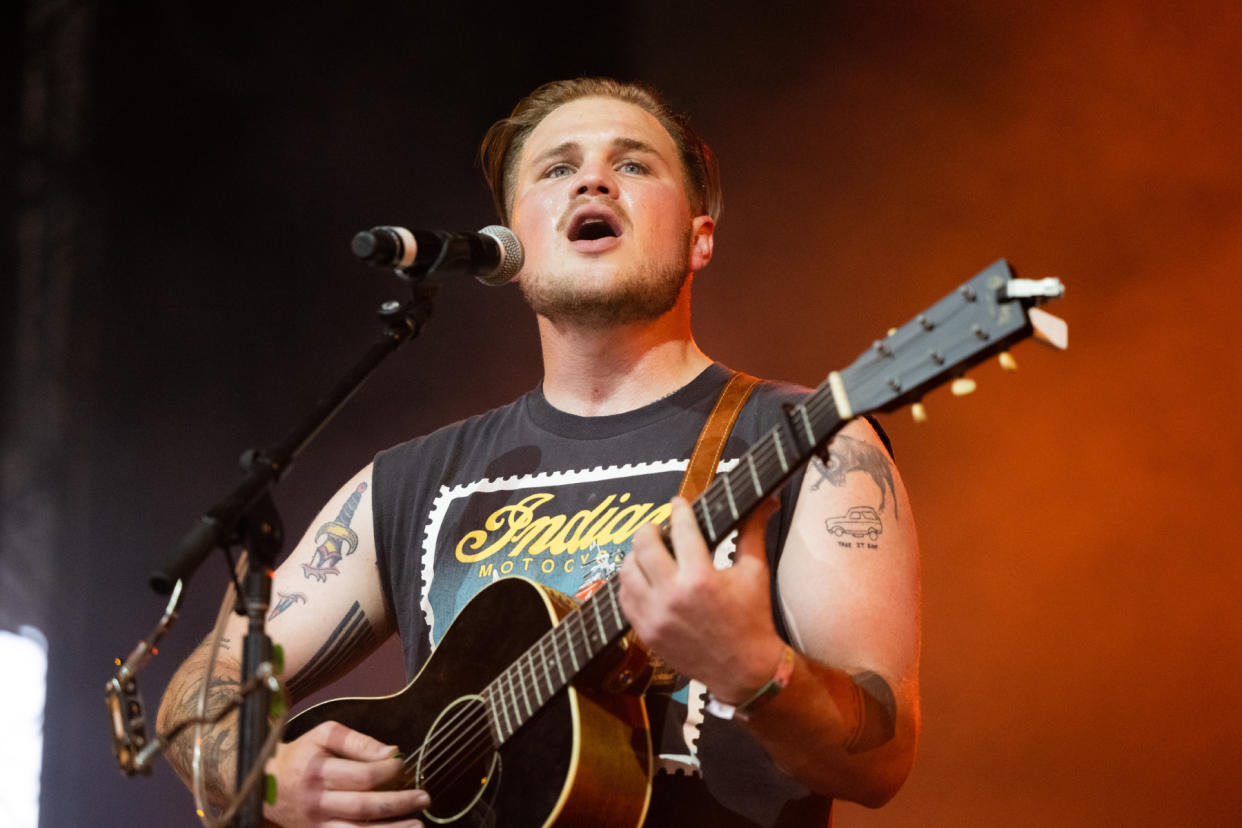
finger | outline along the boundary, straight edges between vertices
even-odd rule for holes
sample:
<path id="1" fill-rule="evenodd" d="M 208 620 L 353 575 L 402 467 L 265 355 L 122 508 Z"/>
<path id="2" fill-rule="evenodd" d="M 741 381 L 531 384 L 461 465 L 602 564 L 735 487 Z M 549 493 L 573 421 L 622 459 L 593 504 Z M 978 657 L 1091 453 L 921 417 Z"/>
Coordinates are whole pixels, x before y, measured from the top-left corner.
<path id="1" fill-rule="evenodd" d="M 634 535 L 631 552 L 627 559 L 633 559 L 632 566 L 636 567 L 646 582 L 653 585 L 674 576 L 677 568 L 677 563 L 665 543 L 656 524 L 644 524 Z"/>
<path id="2" fill-rule="evenodd" d="M 769 520 L 779 507 L 779 500 L 774 497 L 768 497 L 751 512 L 740 527 L 734 565 L 760 563 L 765 567 L 767 566 L 766 546 L 766 528 Z"/>
<path id="3" fill-rule="evenodd" d="M 431 801 L 425 791 L 415 789 L 389 791 L 324 791 L 319 801 L 319 812 L 323 818 L 364 822 L 369 825 L 378 820 L 388 820 L 395 824 L 404 824 L 404 820 L 413 817 L 415 813 L 428 807 Z"/>
<path id="4" fill-rule="evenodd" d="M 366 791 L 376 789 L 398 778 L 406 768 L 404 760 L 392 758 L 375 761 L 364 761 L 330 757 L 323 760 L 320 773 L 325 788 L 347 791 Z"/>
<path id="5" fill-rule="evenodd" d="M 337 722 L 329 721 L 316 726 L 310 733 L 319 745 L 339 757 L 367 762 L 392 758 L 398 749 L 396 745 L 388 745 L 361 732 L 347 727 Z"/>
<path id="6" fill-rule="evenodd" d="M 672 508 L 670 536 L 679 569 L 690 572 L 697 569 L 714 568 L 710 551 L 699 528 L 697 519 L 688 501 L 680 497 L 674 497 L 671 502 Z"/>

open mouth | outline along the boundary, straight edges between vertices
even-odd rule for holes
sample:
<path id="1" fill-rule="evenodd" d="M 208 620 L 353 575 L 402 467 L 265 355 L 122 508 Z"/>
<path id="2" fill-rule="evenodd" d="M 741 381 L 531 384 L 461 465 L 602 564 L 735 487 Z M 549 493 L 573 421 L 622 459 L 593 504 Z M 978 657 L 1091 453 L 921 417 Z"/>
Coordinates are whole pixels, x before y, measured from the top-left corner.
<path id="1" fill-rule="evenodd" d="M 622 232 L 618 219 L 607 210 L 585 210 L 575 216 L 566 235 L 571 242 L 584 241 L 595 241 L 600 239 L 620 236 Z"/>

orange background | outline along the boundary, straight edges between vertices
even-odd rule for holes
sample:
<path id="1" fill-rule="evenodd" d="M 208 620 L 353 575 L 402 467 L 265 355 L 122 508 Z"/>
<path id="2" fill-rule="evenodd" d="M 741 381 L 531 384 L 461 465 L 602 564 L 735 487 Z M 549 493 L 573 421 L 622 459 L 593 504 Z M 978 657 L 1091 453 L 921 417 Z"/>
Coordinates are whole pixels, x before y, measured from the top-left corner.
<path id="1" fill-rule="evenodd" d="M 1240 682 L 1242 562 L 1234 526 L 1242 498 L 1242 348 L 1235 319 L 1242 297 L 1242 12 L 1237 2 L 948 3 L 749 3 L 507 4 L 463 11 L 393 0 L 375 15 L 310 4 L 237 12 L 140 2 L 98 10 L 80 77 L 88 145 L 71 164 L 50 156 L 49 181 L 75 177 L 83 271 L 74 286 L 60 464 L 47 467 L 65 507 L 59 549 L 26 551 L 57 568 L 46 600 L 51 659 L 43 799 L 48 824 L 193 824 L 188 795 L 164 765 L 149 779 L 122 779 L 111 762 L 100 696 L 112 659 L 148 632 L 164 605 L 144 584 L 200 512 L 235 484 L 238 451 L 275 441 L 372 339 L 371 309 L 397 292 L 385 274 L 363 273 L 346 248 L 353 231 L 381 223 L 465 229 L 492 221 L 471 153 L 488 124 L 539 82 L 586 72 L 647 79 L 687 111 L 721 156 L 726 203 L 713 263 L 695 282 L 696 332 L 705 351 L 737 369 L 811 384 L 1002 256 L 1027 277 L 1059 276 L 1069 293 L 1047 309 L 1069 321 L 1069 352 L 1019 345 L 1017 375 L 980 365 L 973 396 L 928 395 L 929 423 L 916 428 L 905 413 L 885 417 L 919 526 L 924 563 L 923 740 L 911 779 L 883 810 L 838 806 L 837 826 L 1231 825 L 1242 815 Z M 539 379 L 535 326 L 514 291 L 448 284 L 424 336 L 375 376 L 297 465 L 277 496 L 290 536 L 297 536 L 336 487 L 382 447 L 520 395 Z M 194 581 L 181 622 L 142 680 L 151 713 L 172 669 L 208 627 L 223 567 L 215 560 Z M 392 645 L 332 693 L 389 693 L 403 682 Z M 47 187 L 48 216 L 60 220 L 59 189 Z"/>
<path id="2" fill-rule="evenodd" d="M 1242 352 L 1236 319 L 1242 296 L 1242 21 L 1235 4 L 1112 2 L 1016 11 L 973 2 L 924 16 L 904 10 L 893 37 L 860 38 L 858 54 L 834 55 L 781 88 L 739 99 L 729 129 L 740 130 L 724 159 L 728 188 L 717 261 L 701 280 L 698 304 L 702 344 L 738 367 L 815 382 L 883 332 L 1002 255 L 1029 277 L 1059 276 L 1068 297 L 1046 308 L 1070 322 L 1070 350 L 1062 354 L 1028 343 L 1014 350 L 1020 373 L 1004 375 L 994 363 L 975 370 L 979 391 L 959 401 L 943 390 L 928 397 L 931 422 L 916 428 L 905 415 L 886 418 L 919 524 L 924 560 L 923 740 L 914 773 L 896 800 L 877 813 L 844 804 L 837 811 L 838 826 L 1234 824 L 1242 814 L 1242 716 L 1239 540 Z M 736 148 L 750 147 L 740 175 Z"/>

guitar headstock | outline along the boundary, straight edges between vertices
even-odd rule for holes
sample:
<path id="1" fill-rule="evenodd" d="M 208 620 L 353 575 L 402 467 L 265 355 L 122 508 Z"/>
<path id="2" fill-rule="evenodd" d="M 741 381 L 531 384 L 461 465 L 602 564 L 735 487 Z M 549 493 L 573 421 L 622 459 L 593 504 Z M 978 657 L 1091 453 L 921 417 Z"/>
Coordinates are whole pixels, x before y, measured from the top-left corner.
<path id="1" fill-rule="evenodd" d="M 844 393 L 853 416 L 875 411 L 890 411 L 919 400 L 930 389 L 962 375 L 966 370 L 1036 332 L 1030 313 L 1035 306 L 1064 295 L 1064 286 L 1055 278 L 1036 280 L 1018 279 L 1009 264 L 1002 258 L 901 327 L 892 330 L 839 374 L 839 386 L 834 383 L 837 399 Z"/>

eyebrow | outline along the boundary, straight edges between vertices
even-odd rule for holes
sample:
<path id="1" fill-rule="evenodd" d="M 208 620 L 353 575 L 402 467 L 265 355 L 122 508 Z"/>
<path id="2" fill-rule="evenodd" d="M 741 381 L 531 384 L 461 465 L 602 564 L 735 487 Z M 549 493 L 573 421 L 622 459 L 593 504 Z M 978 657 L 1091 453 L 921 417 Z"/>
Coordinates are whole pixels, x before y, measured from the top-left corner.
<path id="1" fill-rule="evenodd" d="M 652 146 L 640 140 L 626 137 L 617 137 L 611 143 L 612 149 L 621 149 L 645 153 L 659 156 L 659 152 Z M 545 151 L 532 159 L 531 163 L 536 166 L 552 158 L 567 155 L 581 147 L 577 141 L 567 141 Z"/>

